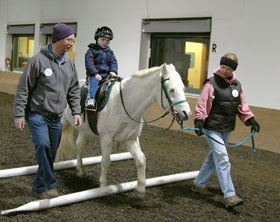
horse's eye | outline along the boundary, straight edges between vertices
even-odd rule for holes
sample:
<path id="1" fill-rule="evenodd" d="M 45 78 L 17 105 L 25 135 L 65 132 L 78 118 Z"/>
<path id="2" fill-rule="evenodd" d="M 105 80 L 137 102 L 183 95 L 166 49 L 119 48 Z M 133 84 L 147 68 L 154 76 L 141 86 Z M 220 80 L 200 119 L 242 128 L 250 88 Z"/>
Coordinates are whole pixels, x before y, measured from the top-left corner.
<path id="1" fill-rule="evenodd" d="M 171 89 L 170 90 L 171 93 L 175 92 L 175 89 L 173 88 Z"/>

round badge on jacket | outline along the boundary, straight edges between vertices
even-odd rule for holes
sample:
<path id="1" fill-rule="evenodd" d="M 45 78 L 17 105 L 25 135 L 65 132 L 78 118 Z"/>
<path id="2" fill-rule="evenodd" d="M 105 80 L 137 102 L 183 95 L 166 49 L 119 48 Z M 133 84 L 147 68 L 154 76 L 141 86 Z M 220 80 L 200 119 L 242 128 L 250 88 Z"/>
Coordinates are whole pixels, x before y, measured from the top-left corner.
<path id="1" fill-rule="evenodd" d="M 238 90 L 234 89 L 232 92 L 233 97 L 238 97 L 239 94 Z"/>
<path id="2" fill-rule="evenodd" d="M 47 76 L 51 76 L 53 73 L 52 69 L 48 68 L 46 68 L 44 72 L 45 75 Z"/>

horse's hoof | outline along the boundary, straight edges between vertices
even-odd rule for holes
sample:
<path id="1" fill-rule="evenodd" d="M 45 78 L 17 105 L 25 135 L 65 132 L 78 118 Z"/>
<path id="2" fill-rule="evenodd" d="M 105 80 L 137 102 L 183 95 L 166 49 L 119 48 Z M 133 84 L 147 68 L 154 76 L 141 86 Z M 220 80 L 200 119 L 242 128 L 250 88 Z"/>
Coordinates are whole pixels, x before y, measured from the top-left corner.
<path id="1" fill-rule="evenodd" d="M 100 187 L 106 187 L 108 185 L 104 183 L 102 183 L 101 182 Z"/>
<path id="2" fill-rule="evenodd" d="M 80 177 L 85 177 L 86 175 L 85 171 L 84 170 L 81 170 L 77 171 L 77 176 Z"/>
<path id="3" fill-rule="evenodd" d="M 140 191 L 140 190 L 136 188 L 135 191 L 137 197 L 141 199 L 144 199 L 145 197 L 145 190 Z"/>

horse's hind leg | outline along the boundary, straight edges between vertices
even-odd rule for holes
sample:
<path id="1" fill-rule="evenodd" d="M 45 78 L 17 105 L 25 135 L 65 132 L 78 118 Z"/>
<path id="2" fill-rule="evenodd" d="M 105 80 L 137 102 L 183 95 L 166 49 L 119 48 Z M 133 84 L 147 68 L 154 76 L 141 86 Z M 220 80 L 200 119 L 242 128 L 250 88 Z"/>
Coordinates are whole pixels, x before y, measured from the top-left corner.
<path id="1" fill-rule="evenodd" d="M 105 136 L 100 139 L 102 156 L 101 165 L 101 174 L 99 179 L 101 188 L 102 187 L 107 186 L 107 179 L 108 169 L 111 163 L 110 159 L 110 155 L 112 150 L 113 143 L 112 139 L 107 136 Z"/>
<path id="2" fill-rule="evenodd" d="M 125 142 L 126 145 L 128 150 L 131 154 L 135 160 L 136 162 L 137 171 L 138 175 L 138 181 L 136 189 L 136 193 L 139 197 L 143 199 L 145 196 L 145 192 L 146 178 L 145 174 L 146 168 L 146 158 L 143 152 L 142 151 L 140 146 L 138 136 L 136 140 L 130 140 Z"/>
<path id="3" fill-rule="evenodd" d="M 82 150 L 84 143 L 85 139 L 85 135 L 80 132 L 78 135 L 76 142 L 76 148 L 77 160 L 77 164 L 76 169 L 78 177 L 79 176 L 85 176 L 85 173 L 82 160 L 82 156 L 83 148 Z"/>

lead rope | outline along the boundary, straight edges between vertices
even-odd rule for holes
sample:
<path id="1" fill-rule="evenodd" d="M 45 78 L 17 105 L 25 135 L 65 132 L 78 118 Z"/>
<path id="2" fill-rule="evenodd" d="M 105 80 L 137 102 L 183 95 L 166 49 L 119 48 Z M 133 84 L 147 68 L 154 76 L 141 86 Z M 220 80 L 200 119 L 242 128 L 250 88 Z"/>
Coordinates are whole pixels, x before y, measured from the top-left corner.
<path id="1" fill-rule="evenodd" d="M 251 129 L 251 134 L 245 139 L 241 142 L 237 144 L 231 145 L 225 144 L 218 141 L 209 135 L 206 131 L 202 131 L 203 133 L 204 134 L 210 139 L 218 143 L 219 144 L 229 148 L 233 148 L 241 145 L 248 141 L 250 138 L 250 136 L 252 140 L 252 144 L 253 152 L 256 152 L 255 144 L 254 142 L 254 138 L 253 136 L 255 132 L 255 130 Z M 194 128 L 188 127 L 183 126 L 183 123 L 181 123 L 181 129 L 186 130 L 199 130 L 198 128 Z"/>

